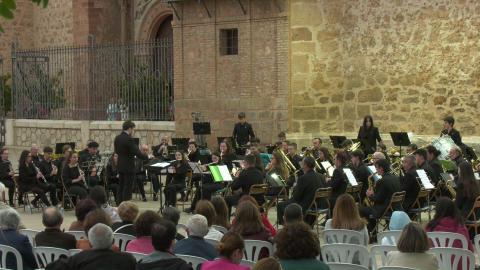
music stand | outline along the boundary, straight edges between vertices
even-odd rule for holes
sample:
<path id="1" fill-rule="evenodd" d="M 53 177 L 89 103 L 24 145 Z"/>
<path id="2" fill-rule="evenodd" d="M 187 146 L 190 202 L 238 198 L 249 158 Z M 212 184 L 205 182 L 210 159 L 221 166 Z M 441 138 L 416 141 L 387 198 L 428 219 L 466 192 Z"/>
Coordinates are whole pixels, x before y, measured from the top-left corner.
<path id="1" fill-rule="evenodd" d="M 172 138 L 172 145 L 175 146 L 176 146 L 176 150 L 180 150 L 185 151 L 188 149 L 188 143 L 190 139 L 191 138 Z"/>
<path id="2" fill-rule="evenodd" d="M 55 154 L 63 154 L 63 147 L 66 145 L 70 145 L 70 146 L 74 152 L 76 144 L 75 142 L 67 142 L 65 143 L 56 143 L 55 148 Z"/>
<path id="3" fill-rule="evenodd" d="M 210 122 L 195 122 L 194 121 L 193 126 L 194 135 L 210 135 L 211 133 L 211 131 Z"/>
<path id="4" fill-rule="evenodd" d="M 334 148 L 339 149 L 343 148 L 342 147 L 343 142 L 347 139 L 346 136 L 329 136 L 330 139 Z"/>
<path id="5" fill-rule="evenodd" d="M 402 146 L 409 146 L 411 143 L 410 138 L 409 140 L 408 133 L 406 132 L 390 132 L 391 137 L 394 144 L 394 145 L 399 147 L 400 152 L 400 156 L 402 156 Z"/>

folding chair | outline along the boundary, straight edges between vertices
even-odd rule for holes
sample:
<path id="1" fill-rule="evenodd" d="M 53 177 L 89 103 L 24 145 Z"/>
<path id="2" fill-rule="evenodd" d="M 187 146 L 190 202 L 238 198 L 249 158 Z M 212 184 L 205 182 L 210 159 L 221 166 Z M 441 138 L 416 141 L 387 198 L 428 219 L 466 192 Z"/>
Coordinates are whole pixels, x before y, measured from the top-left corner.
<path id="1" fill-rule="evenodd" d="M 256 199 L 260 207 L 264 207 L 267 201 L 265 197 L 268 191 L 268 187 L 267 184 L 255 184 L 251 186 L 249 191 L 249 195 Z"/>
<path id="2" fill-rule="evenodd" d="M 479 195 L 476 199 L 472 208 L 466 219 L 465 225 L 470 229 L 470 228 L 474 228 L 475 232 L 475 235 L 478 235 L 478 228 L 480 225 L 480 216 L 477 216 L 477 214 L 480 210 L 480 197 Z"/>
<path id="3" fill-rule="evenodd" d="M 331 196 L 332 190 L 331 186 L 327 188 L 320 188 L 316 190 L 313 200 L 305 214 L 305 216 L 313 216 L 315 217 L 315 221 L 314 225 L 316 228 L 317 235 L 319 235 L 319 216 L 323 216 L 321 220 L 324 221 L 330 216 L 330 204 L 329 199 Z M 321 205 L 322 201 L 325 203 L 326 208 L 320 208 L 319 205 Z"/>
<path id="4" fill-rule="evenodd" d="M 422 222 L 422 213 L 428 213 L 429 219 L 430 221 L 431 217 L 431 208 L 429 202 L 430 194 L 433 190 L 427 190 L 423 188 L 421 188 L 415 202 L 414 203 L 412 208 L 408 211 L 410 214 L 414 214 L 418 218 L 420 223 Z M 424 206 L 421 205 L 424 204 Z"/>
<path id="5" fill-rule="evenodd" d="M 376 224 L 375 228 L 371 231 L 371 236 L 373 236 L 379 232 L 379 226 L 382 226 L 382 231 L 385 231 L 388 226 L 388 221 L 389 221 L 391 217 L 391 213 L 397 209 L 394 208 L 402 208 L 402 206 L 405 196 L 406 192 L 404 191 L 400 191 L 402 192 L 395 192 L 392 196 L 388 205 L 382 215 L 378 218 L 376 218 Z M 384 224 L 381 224 L 382 219 L 384 222 Z M 399 207 L 394 207 L 397 206 Z"/>

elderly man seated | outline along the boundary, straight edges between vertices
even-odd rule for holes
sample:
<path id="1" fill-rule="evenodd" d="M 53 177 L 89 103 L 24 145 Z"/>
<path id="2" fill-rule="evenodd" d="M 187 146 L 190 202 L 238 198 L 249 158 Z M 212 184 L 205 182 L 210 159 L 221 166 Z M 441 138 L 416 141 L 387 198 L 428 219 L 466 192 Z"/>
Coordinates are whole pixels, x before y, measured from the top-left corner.
<path id="1" fill-rule="evenodd" d="M 87 270 L 96 269 L 135 270 L 136 260 L 131 254 L 111 251 L 111 247 L 113 242 L 113 233 L 110 227 L 102 223 L 98 223 L 91 228 L 88 232 L 88 238 L 92 246 L 91 250 L 83 251 L 67 259 L 60 259 L 46 266 L 46 270 Z"/>
<path id="2" fill-rule="evenodd" d="M 60 248 L 69 250 L 70 249 L 76 249 L 76 240 L 74 236 L 70 234 L 61 231 L 61 226 L 63 222 L 63 217 L 58 208 L 54 207 L 49 207 L 44 210 L 42 217 L 42 222 L 45 227 L 44 231 L 39 233 L 35 236 L 35 240 L 36 246 L 42 246 Z"/>
<path id="3" fill-rule="evenodd" d="M 208 260 L 212 260 L 218 257 L 218 253 L 212 245 L 204 240 L 204 238 L 207 234 L 209 230 L 207 218 L 201 215 L 197 214 L 189 218 L 187 224 L 187 228 L 188 238 L 182 240 L 176 243 L 172 251 L 176 254 L 180 254 L 201 257 Z"/>

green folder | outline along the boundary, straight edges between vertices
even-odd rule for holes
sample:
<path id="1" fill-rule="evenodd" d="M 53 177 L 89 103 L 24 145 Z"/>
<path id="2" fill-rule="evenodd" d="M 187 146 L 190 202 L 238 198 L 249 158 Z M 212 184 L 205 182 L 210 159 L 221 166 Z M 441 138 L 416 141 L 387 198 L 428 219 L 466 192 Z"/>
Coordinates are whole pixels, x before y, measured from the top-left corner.
<path id="1" fill-rule="evenodd" d="M 225 165 L 213 165 L 208 167 L 212 175 L 215 182 L 233 181 L 231 180 L 233 180 L 227 166 Z"/>

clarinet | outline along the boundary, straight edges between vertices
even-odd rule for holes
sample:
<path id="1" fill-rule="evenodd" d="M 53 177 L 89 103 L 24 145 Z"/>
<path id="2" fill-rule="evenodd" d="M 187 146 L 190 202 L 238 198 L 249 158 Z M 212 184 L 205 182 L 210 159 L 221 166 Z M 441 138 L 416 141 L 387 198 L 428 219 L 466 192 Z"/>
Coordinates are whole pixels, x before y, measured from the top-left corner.
<path id="1" fill-rule="evenodd" d="M 84 179 L 82 181 L 85 188 L 88 189 L 88 186 L 86 182 L 85 175 L 83 171 L 83 169 L 82 171 L 77 163 L 77 167 L 79 174 L 79 176 L 83 176 Z"/>
<path id="2" fill-rule="evenodd" d="M 39 181 L 44 184 L 48 183 L 47 182 L 45 177 L 41 172 L 37 166 L 33 163 L 33 165 L 38 175 L 39 173 L 41 176 L 41 177 L 37 179 L 42 181 Z"/>

